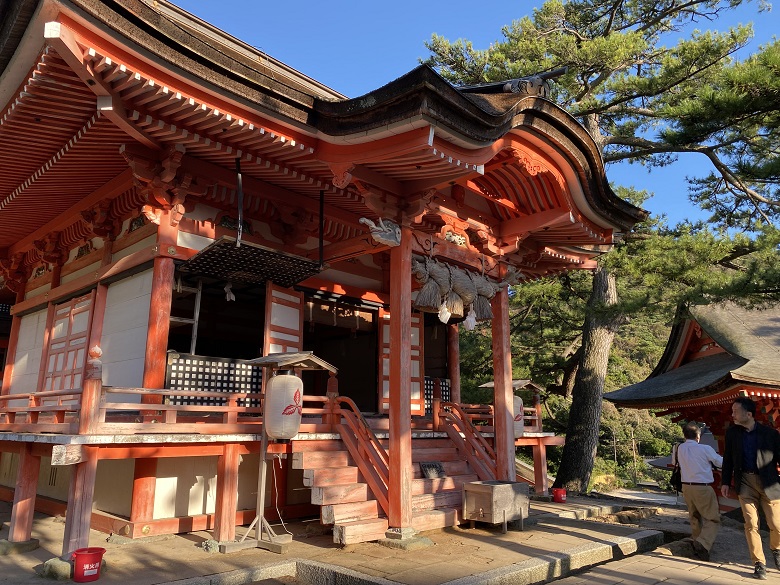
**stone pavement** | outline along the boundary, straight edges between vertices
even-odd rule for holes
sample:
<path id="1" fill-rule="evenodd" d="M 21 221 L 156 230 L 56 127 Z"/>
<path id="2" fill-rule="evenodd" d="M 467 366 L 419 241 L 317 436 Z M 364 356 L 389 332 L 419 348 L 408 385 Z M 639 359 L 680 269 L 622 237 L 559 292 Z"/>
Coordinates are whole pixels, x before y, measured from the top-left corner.
<path id="1" fill-rule="evenodd" d="M 750 566 L 725 563 L 706 563 L 662 554 L 663 532 L 640 527 L 587 521 L 582 518 L 618 511 L 623 505 L 589 498 L 571 499 L 565 504 L 532 502 L 532 514 L 524 530 L 502 534 L 500 528 L 479 524 L 474 528 L 455 528 L 424 533 L 435 545 L 416 551 L 397 550 L 370 543 L 337 547 L 329 534 L 321 534 L 319 522 L 297 523 L 288 526 L 295 536 L 289 553 L 282 556 L 258 549 L 249 549 L 225 555 L 206 552 L 203 547 L 211 536 L 206 532 L 130 541 L 93 532 L 89 546 L 105 547 L 107 567 L 97 583 L 106 584 L 139 585 L 163 584 L 192 585 L 366 584 L 449 585 L 520 585 L 553 581 L 565 585 L 584 583 L 640 585 L 697 583 L 717 585 L 752 579 Z M 45 585 L 48 581 L 35 574 L 35 567 L 59 554 L 64 524 L 60 518 L 36 517 L 33 536 L 40 540 L 41 548 L 24 554 L 0 557 L 0 583 Z M 6 504 L 0 504 L 1 538 L 6 535 L 10 510 Z M 780 584 L 780 573 L 771 568 L 768 582 Z"/>

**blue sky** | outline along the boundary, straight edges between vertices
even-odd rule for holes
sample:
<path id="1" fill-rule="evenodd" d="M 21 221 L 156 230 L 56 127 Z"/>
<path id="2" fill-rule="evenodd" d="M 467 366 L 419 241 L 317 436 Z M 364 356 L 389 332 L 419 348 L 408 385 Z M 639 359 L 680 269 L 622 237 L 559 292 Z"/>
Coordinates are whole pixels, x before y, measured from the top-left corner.
<path id="1" fill-rule="evenodd" d="M 434 32 L 451 40 L 459 38 L 469 39 L 477 49 L 487 48 L 492 41 L 501 40 L 501 27 L 530 13 L 543 1 L 531 2 L 519 0 L 484 0 L 480 2 L 452 0 L 446 3 L 422 3 L 418 1 L 398 0 L 391 2 L 358 2 L 342 0 L 281 2 L 238 0 L 173 0 L 177 5 L 348 97 L 358 97 L 395 79 L 418 65 L 420 59 L 429 55 L 423 44 Z M 611 182 L 648 190 L 656 195 L 643 206 L 654 214 L 666 213 L 672 224 L 685 218 L 706 219 L 706 215 L 688 202 L 685 176 L 705 175 L 709 170 L 702 157 L 690 154 L 671 166 L 649 172 L 641 166 L 625 163 L 608 167 L 607 174 Z M 755 0 L 715 23 L 701 22 L 700 29 L 725 29 L 732 24 L 753 22 L 756 36 L 748 51 L 752 52 L 775 35 L 780 21 L 776 13 L 758 13 Z"/>

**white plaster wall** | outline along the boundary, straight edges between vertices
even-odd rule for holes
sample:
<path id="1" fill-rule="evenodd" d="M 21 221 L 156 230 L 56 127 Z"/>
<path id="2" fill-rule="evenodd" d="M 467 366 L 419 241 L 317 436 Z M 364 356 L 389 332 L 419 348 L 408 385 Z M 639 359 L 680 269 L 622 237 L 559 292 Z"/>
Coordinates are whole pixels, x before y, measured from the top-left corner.
<path id="1" fill-rule="evenodd" d="M 180 231 L 177 236 L 177 245 L 188 248 L 200 251 L 215 241 L 207 237 Z"/>
<path id="2" fill-rule="evenodd" d="M 147 248 L 156 244 L 156 233 L 138 242 L 119 251 L 112 253 L 112 262 L 115 262 L 130 255 L 135 252 Z"/>
<path id="3" fill-rule="evenodd" d="M 111 284 L 108 289 L 101 341 L 103 368 L 103 384 L 124 387 L 141 387 L 143 382 L 144 357 L 147 340 L 148 323 L 151 300 L 152 270 L 147 270 Z M 127 402 L 141 399 L 128 395 L 109 395 L 109 400 Z"/>
<path id="4" fill-rule="evenodd" d="M 46 309 L 22 316 L 11 381 L 10 393 L 21 393 L 34 392 L 38 390 L 38 374 L 41 362 L 47 310 Z"/>
<path id="5" fill-rule="evenodd" d="M 98 462 L 93 503 L 93 508 L 113 514 L 129 517 L 131 504 L 134 469 L 134 460 L 104 460 Z M 68 498 L 69 484 L 73 468 L 69 466 L 51 466 L 50 458 L 41 458 L 37 494 L 65 502 Z M 17 476 L 19 455 L 10 453 L 3 453 L 0 457 L 0 484 L 14 489 Z"/>
<path id="6" fill-rule="evenodd" d="M 93 503 L 93 508 L 109 513 L 126 517 L 130 516 L 135 459 L 125 460 L 102 460 L 98 462 Z"/>
<path id="7" fill-rule="evenodd" d="M 73 466 L 52 466 L 50 457 L 42 457 L 41 461 L 37 492 L 38 495 L 43 496 L 62 501 L 67 501 L 70 481 Z"/>
<path id="8" fill-rule="evenodd" d="M 43 285 L 35 287 L 25 292 L 24 299 L 27 300 L 43 294 L 49 292 L 51 289 L 51 282 Z M 30 282 L 30 286 L 35 286 L 35 281 Z"/>
<path id="9" fill-rule="evenodd" d="M 61 283 L 64 284 L 75 280 L 85 275 L 97 273 L 101 266 L 101 261 L 97 261 L 85 267 L 63 276 L 61 279 Z"/>
<path id="10" fill-rule="evenodd" d="M 205 457 L 159 458 L 158 463 L 153 518 L 157 519 L 188 516 L 215 512 L 216 490 L 217 456 Z"/>
<path id="11" fill-rule="evenodd" d="M 237 510 L 247 509 L 251 510 L 256 508 L 257 500 L 258 477 L 259 469 L 259 454 L 250 454 L 242 457 L 239 466 L 238 491 Z M 271 480 L 267 480 L 266 497 L 267 505 L 271 505 L 269 489 L 270 491 Z M 279 475 L 279 471 L 277 466 L 277 475 Z M 281 483 L 281 476 L 279 480 Z"/>
<path id="12" fill-rule="evenodd" d="M 40 465 L 37 487 L 37 494 L 46 497 L 65 502 L 67 501 L 71 474 L 71 466 L 52 466 L 50 457 L 42 457 Z M 3 453 L 0 462 L 0 484 L 11 488 L 15 487 L 18 469 L 19 455 L 14 453 Z"/>

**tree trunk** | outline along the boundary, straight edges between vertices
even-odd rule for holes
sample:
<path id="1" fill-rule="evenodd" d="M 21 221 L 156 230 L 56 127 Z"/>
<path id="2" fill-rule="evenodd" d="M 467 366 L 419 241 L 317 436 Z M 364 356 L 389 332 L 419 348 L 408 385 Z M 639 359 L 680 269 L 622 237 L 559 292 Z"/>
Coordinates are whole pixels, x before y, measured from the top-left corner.
<path id="1" fill-rule="evenodd" d="M 606 377 L 609 356 L 614 336 L 622 321 L 622 316 L 608 309 L 617 303 L 616 279 L 605 268 L 599 268 L 594 275 L 592 293 L 588 303 L 587 315 L 583 327 L 583 342 L 580 363 L 575 379 L 566 438 L 561 464 L 554 487 L 562 487 L 573 494 L 587 491 L 595 460 L 598 442 L 604 382 Z"/>

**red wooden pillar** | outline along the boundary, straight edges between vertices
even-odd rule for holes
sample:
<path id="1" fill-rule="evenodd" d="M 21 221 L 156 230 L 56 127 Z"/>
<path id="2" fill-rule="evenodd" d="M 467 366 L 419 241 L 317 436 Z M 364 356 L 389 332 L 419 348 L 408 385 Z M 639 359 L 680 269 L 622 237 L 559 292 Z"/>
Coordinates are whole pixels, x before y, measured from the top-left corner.
<path id="1" fill-rule="evenodd" d="M 537 443 L 532 447 L 534 466 L 535 490 L 537 494 L 544 495 L 548 494 L 547 468 L 546 447 L 541 438 L 539 438 Z"/>
<path id="2" fill-rule="evenodd" d="M 6 357 L 6 361 L 3 373 L 1 395 L 10 394 L 11 380 L 13 373 L 13 369 L 21 322 L 21 318 L 13 315 Z"/>
<path id="3" fill-rule="evenodd" d="M 514 481 L 516 477 L 515 468 L 515 449 L 513 427 L 513 402 L 512 371 L 510 347 L 509 314 L 508 292 L 506 288 L 502 288 L 496 294 L 491 302 L 493 314 L 492 327 L 492 342 L 494 377 L 494 418 L 497 479 Z"/>
<path id="4" fill-rule="evenodd" d="M 217 493 L 215 509 L 215 520 L 214 539 L 219 542 L 227 542 L 235 539 L 235 526 L 236 522 L 239 458 L 239 443 L 226 443 L 223 449 L 223 454 L 218 457 L 217 482 Z"/>
<path id="5" fill-rule="evenodd" d="M 8 540 L 12 542 L 26 542 L 31 540 L 32 526 L 40 464 L 40 457 L 32 455 L 32 443 L 26 443 L 21 447 L 19 460 L 18 471 L 14 494 Z"/>
<path id="6" fill-rule="evenodd" d="M 69 559 L 75 550 L 89 546 L 89 534 L 98 457 L 98 447 L 83 446 L 83 461 L 75 465 L 70 482 L 67 506 L 65 527 L 62 550 L 62 557 Z"/>
<path id="7" fill-rule="evenodd" d="M 448 376 L 450 380 L 450 402 L 461 403 L 460 372 L 459 332 L 459 325 L 450 323 L 447 327 L 447 352 Z"/>
<path id="8" fill-rule="evenodd" d="M 148 322 L 147 342 L 144 365 L 143 388 L 159 389 L 164 388 L 166 368 L 167 347 L 170 323 L 170 316 L 175 265 L 172 258 L 164 257 L 157 257 L 154 261 L 151 296 L 151 301 Z M 161 398 L 155 397 L 158 403 Z"/>
<path id="9" fill-rule="evenodd" d="M 130 517 L 130 521 L 134 523 L 143 523 L 151 521 L 153 517 L 154 498 L 156 483 L 157 459 L 151 458 L 135 459 Z"/>
<path id="10" fill-rule="evenodd" d="M 412 478 L 411 405 L 411 248 L 412 240 L 410 227 L 401 227 L 401 244 L 390 251 L 390 309 L 392 313 L 390 324 L 389 422 L 389 525 L 388 538 L 404 538 L 412 535 Z"/>

